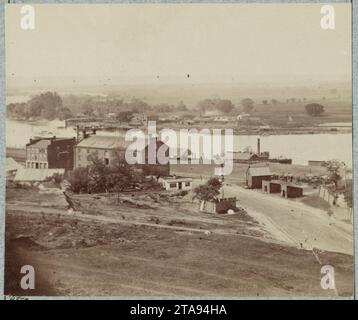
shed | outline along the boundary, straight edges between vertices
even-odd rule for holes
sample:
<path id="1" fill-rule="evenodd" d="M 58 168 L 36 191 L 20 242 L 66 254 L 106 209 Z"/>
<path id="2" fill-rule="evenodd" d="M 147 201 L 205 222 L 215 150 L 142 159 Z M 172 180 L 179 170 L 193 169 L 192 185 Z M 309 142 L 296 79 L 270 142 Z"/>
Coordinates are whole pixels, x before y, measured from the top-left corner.
<path id="1" fill-rule="evenodd" d="M 159 181 L 165 189 L 170 191 L 181 190 L 191 190 L 192 188 L 193 178 L 183 177 L 169 176 L 171 177 L 163 177 L 159 179 Z"/>
<path id="2" fill-rule="evenodd" d="M 273 180 L 269 181 L 264 180 L 263 182 L 262 180 L 262 191 L 266 193 L 281 193 L 281 186 L 282 182 L 278 180 Z"/>
<path id="3" fill-rule="evenodd" d="M 217 201 L 201 201 L 199 206 L 199 210 L 203 212 L 212 213 L 227 213 L 230 209 L 235 211 L 237 210 L 236 203 L 237 201 L 236 197 L 231 197 L 229 198 L 222 198 Z"/>
<path id="4" fill-rule="evenodd" d="M 269 167 L 268 166 L 262 167 L 251 167 L 249 166 L 246 172 L 246 183 L 249 188 L 254 189 L 261 189 L 262 187 L 262 182 L 264 181 L 271 180 L 272 176 L 272 174 Z"/>
<path id="5" fill-rule="evenodd" d="M 303 195 L 303 187 L 298 185 L 288 183 L 284 183 L 281 187 L 281 196 L 287 198 L 293 198 L 302 197 Z"/>

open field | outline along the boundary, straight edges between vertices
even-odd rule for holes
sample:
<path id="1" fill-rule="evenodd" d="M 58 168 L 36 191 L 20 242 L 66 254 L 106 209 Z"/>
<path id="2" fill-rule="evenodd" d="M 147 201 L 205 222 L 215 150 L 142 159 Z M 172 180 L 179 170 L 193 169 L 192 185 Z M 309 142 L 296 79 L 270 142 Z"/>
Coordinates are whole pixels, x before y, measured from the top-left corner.
<path id="1" fill-rule="evenodd" d="M 24 295 L 18 288 L 19 266 L 26 263 L 34 266 L 37 273 L 37 288 L 32 295 L 112 295 L 139 296 L 143 295 L 160 296 L 290 296 L 316 295 L 321 296 L 333 295 L 348 296 L 353 293 L 353 259 L 351 255 L 320 250 L 305 250 L 283 236 L 284 230 L 275 230 L 275 221 L 263 223 L 260 216 L 248 208 L 233 215 L 213 215 L 198 212 L 197 207 L 187 196 L 181 198 L 143 194 L 114 196 L 98 195 L 81 195 L 72 197 L 79 212 L 69 213 L 62 201 L 53 199 L 61 195 L 44 195 L 33 189 L 26 190 L 8 189 L 7 196 L 6 239 L 6 293 Z M 321 276 L 320 269 L 322 264 L 329 264 L 335 267 L 337 290 L 322 290 L 320 286 Z M 246 197 L 252 197 L 249 193 L 238 202 L 241 207 L 247 207 Z M 282 228 L 290 225 L 288 220 L 283 222 Z"/>
<path id="2" fill-rule="evenodd" d="M 38 290 L 32 294 L 75 295 L 103 295 L 136 296 L 146 295 L 157 296 L 260 296 L 289 296 L 312 295 L 324 296 L 336 294 L 331 290 L 322 290 L 320 286 L 320 266 L 313 254 L 309 251 L 267 243 L 251 238 L 220 235 L 204 235 L 173 232 L 169 230 L 113 224 L 99 224 L 92 222 L 79 222 L 72 217 L 58 219 L 54 216 L 44 217 L 27 213 L 11 213 L 7 218 L 7 231 L 14 236 L 29 233 L 29 225 L 34 229 L 33 239 L 35 243 L 27 239 L 8 240 L 6 256 L 7 265 L 6 277 L 13 280 L 8 282 L 5 290 L 7 294 L 23 294 L 16 288 L 19 266 L 25 263 L 33 265 L 39 277 Z M 339 295 L 352 295 L 353 286 L 352 257 L 341 254 L 324 252 L 319 254 L 322 263 L 336 266 L 336 282 Z M 63 248 L 51 248 L 51 239 L 59 236 L 61 231 L 63 239 L 67 237 L 69 244 Z M 93 245 L 89 239 L 98 237 L 110 238 L 102 244 Z M 72 247 L 72 240 L 81 244 Z M 48 235 L 47 242 L 41 235 Z M 56 236 L 51 237 L 50 231 Z"/>

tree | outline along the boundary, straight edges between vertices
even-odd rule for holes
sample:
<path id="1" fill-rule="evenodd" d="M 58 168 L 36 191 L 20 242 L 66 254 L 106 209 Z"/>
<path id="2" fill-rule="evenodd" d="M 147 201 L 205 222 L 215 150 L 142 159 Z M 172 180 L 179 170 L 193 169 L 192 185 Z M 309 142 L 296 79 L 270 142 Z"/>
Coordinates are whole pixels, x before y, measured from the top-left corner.
<path id="1" fill-rule="evenodd" d="M 220 99 L 216 101 L 216 106 L 215 106 L 217 110 L 223 113 L 229 113 L 233 110 L 234 106 L 231 100 L 225 99 Z"/>
<path id="2" fill-rule="evenodd" d="M 176 110 L 181 111 L 187 111 L 187 107 L 184 103 L 183 101 L 179 101 L 176 107 Z"/>
<path id="3" fill-rule="evenodd" d="M 81 167 L 74 169 L 69 175 L 68 180 L 70 184 L 70 189 L 75 193 L 88 193 L 89 173 L 89 168 L 87 167 Z"/>
<path id="4" fill-rule="evenodd" d="M 134 112 L 140 113 L 145 112 L 149 112 L 147 111 L 151 110 L 151 106 L 149 104 L 142 100 L 135 98 L 134 98 L 129 102 L 128 106 L 129 104 L 130 109 Z"/>
<path id="5" fill-rule="evenodd" d="M 133 112 L 131 111 L 123 111 L 118 113 L 116 118 L 117 118 L 118 121 L 123 122 L 130 122 L 133 117 Z"/>
<path id="6" fill-rule="evenodd" d="M 171 112 L 173 110 L 174 106 L 171 105 L 166 103 L 163 103 L 158 105 L 157 104 L 156 108 L 158 112 L 166 113 L 167 112 Z"/>
<path id="7" fill-rule="evenodd" d="M 222 185 L 221 181 L 217 178 L 212 178 L 205 184 L 201 185 L 197 187 L 193 190 L 194 194 L 194 198 L 195 198 L 201 201 L 216 201 L 219 199 L 217 198 L 220 193 L 220 188 L 221 190 Z"/>
<path id="8" fill-rule="evenodd" d="M 29 100 L 28 104 L 29 106 L 29 117 L 39 117 L 41 116 L 49 120 L 53 120 L 56 116 L 57 112 L 62 106 L 62 100 L 60 96 L 55 92 L 47 92 L 36 96 Z"/>
<path id="9" fill-rule="evenodd" d="M 337 188 L 338 183 L 342 178 L 340 174 L 341 167 L 342 165 L 340 161 L 336 160 L 330 160 L 326 162 L 324 166 L 325 166 L 328 172 L 329 176 L 329 180 L 333 182 Z"/>
<path id="10" fill-rule="evenodd" d="M 61 120 L 65 120 L 70 118 L 74 116 L 73 115 L 70 109 L 66 107 L 62 107 L 64 108 L 60 108 L 58 112 L 58 118 Z"/>
<path id="11" fill-rule="evenodd" d="M 207 112 L 205 111 L 213 110 L 215 108 L 215 104 L 213 100 L 211 99 L 205 99 L 198 102 L 197 107 L 201 112 Z"/>
<path id="12" fill-rule="evenodd" d="M 253 100 L 249 98 L 246 98 L 241 100 L 241 104 L 243 108 L 244 112 L 249 113 L 253 110 L 254 101 Z"/>
<path id="13" fill-rule="evenodd" d="M 92 103 L 91 103 L 87 101 L 85 102 L 84 102 L 82 106 L 82 110 L 83 114 L 87 115 L 88 116 L 92 116 L 94 111 L 94 107 L 93 107 Z"/>
<path id="14" fill-rule="evenodd" d="M 310 115 L 313 116 L 317 116 L 321 115 L 324 111 L 324 107 L 321 105 L 317 103 L 310 103 L 312 104 L 307 104 L 305 107 L 306 112 Z"/>
<path id="15" fill-rule="evenodd" d="M 266 100 L 262 100 L 262 102 L 265 106 L 266 105 L 268 104 L 268 100 L 264 99 Z"/>

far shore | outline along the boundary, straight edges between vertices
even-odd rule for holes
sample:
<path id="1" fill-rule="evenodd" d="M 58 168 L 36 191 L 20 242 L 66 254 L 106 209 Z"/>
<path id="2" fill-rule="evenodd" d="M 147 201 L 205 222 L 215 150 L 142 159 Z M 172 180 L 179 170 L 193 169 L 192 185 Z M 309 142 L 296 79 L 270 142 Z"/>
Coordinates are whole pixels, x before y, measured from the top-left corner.
<path id="1" fill-rule="evenodd" d="M 213 121 L 209 123 L 194 123 L 191 125 L 180 124 L 177 122 L 157 122 L 157 130 L 166 129 L 178 130 L 183 129 L 188 129 L 186 130 L 195 129 L 200 130 L 205 128 L 214 129 L 233 129 L 235 135 L 287 135 L 310 134 L 341 134 L 352 133 L 352 129 L 351 122 L 333 123 L 324 123 L 320 125 L 289 127 L 284 127 L 280 126 L 267 128 L 260 128 L 260 126 L 256 126 L 240 127 L 240 123 L 235 122 L 223 123 Z M 103 123 L 93 121 L 95 122 L 85 125 L 91 128 L 91 126 L 101 128 L 99 131 L 104 131 L 108 132 L 113 131 L 125 131 L 128 129 L 121 125 L 114 123 Z M 52 122 L 45 119 L 39 119 L 27 120 L 23 119 L 7 118 L 7 120 L 15 121 L 20 123 L 36 125 L 43 125 Z M 147 126 L 134 126 L 132 127 L 145 130 Z M 55 119 L 53 121 L 61 122 L 63 120 Z"/>

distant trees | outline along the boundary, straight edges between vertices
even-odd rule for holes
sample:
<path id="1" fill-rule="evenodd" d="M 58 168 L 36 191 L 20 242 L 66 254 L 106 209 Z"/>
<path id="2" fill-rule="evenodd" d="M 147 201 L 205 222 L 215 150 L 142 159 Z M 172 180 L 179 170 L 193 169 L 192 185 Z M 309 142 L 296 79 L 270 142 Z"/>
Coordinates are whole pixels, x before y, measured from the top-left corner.
<path id="1" fill-rule="evenodd" d="M 118 113 L 117 114 L 117 120 L 121 122 L 130 122 L 133 117 L 133 111 L 123 111 Z"/>
<path id="2" fill-rule="evenodd" d="M 231 100 L 225 99 L 220 99 L 216 100 L 216 109 L 220 111 L 221 113 L 225 113 L 226 114 L 231 112 L 234 108 L 234 106 Z"/>
<path id="3" fill-rule="evenodd" d="M 165 113 L 171 112 L 174 108 L 175 107 L 169 104 L 161 103 L 163 104 L 160 104 L 155 107 L 158 112 Z"/>
<path id="4" fill-rule="evenodd" d="M 7 105 L 7 112 L 8 114 L 16 117 L 27 118 L 28 118 L 29 110 L 27 103 L 11 103 Z"/>
<path id="5" fill-rule="evenodd" d="M 215 103 L 213 99 L 205 99 L 198 102 L 197 107 L 201 112 L 205 112 L 210 110 L 214 110 L 215 108 Z"/>
<path id="6" fill-rule="evenodd" d="M 28 101 L 30 117 L 37 117 L 41 116 L 41 117 L 46 119 L 51 120 L 55 119 L 57 115 L 57 111 L 62 107 L 62 100 L 60 96 L 55 92 L 48 92 L 40 94 L 34 97 Z"/>
<path id="7" fill-rule="evenodd" d="M 176 107 L 176 110 L 179 111 L 187 111 L 187 107 L 184 103 L 183 101 L 179 101 Z"/>
<path id="8" fill-rule="evenodd" d="M 41 118 L 49 120 L 52 120 L 59 117 L 61 114 L 61 117 L 68 117 L 72 116 L 68 109 L 63 109 L 63 105 L 61 97 L 55 92 L 46 92 L 35 96 L 25 103 L 12 103 L 7 105 L 7 111 L 10 116 L 13 116 L 27 119 L 32 118 Z"/>
<path id="9" fill-rule="evenodd" d="M 234 108 L 235 107 L 231 100 L 227 99 L 205 99 L 198 102 L 197 107 L 201 112 L 212 111 L 216 110 L 217 111 L 224 114 L 230 113 Z"/>
<path id="10" fill-rule="evenodd" d="M 310 103 L 312 104 L 307 104 L 305 107 L 306 112 L 311 116 L 319 116 L 323 114 L 325 110 L 324 111 L 324 106 L 320 105 L 322 104 L 314 103 Z"/>
<path id="11" fill-rule="evenodd" d="M 254 105 L 254 101 L 253 100 L 249 98 L 246 98 L 241 100 L 241 104 L 243 108 L 244 112 L 249 113 L 253 110 Z"/>
<path id="12" fill-rule="evenodd" d="M 89 117 L 93 115 L 94 111 L 94 107 L 91 101 L 92 100 L 87 100 L 83 102 L 82 107 L 82 113 L 87 116 L 89 116 Z"/>
<path id="13" fill-rule="evenodd" d="M 262 102 L 265 106 L 266 105 L 268 104 L 268 100 L 264 99 L 266 100 L 262 100 Z"/>
<path id="14" fill-rule="evenodd" d="M 140 99 L 134 98 L 128 103 L 129 110 L 130 109 L 134 112 L 138 113 L 142 113 L 147 111 L 151 109 L 151 106 L 146 102 Z"/>
<path id="15" fill-rule="evenodd" d="M 68 119 L 72 117 L 73 117 L 73 115 L 70 109 L 66 107 L 63 107 L 59 109 L 57 113 L 59 119 L 62 120 Z"/>

